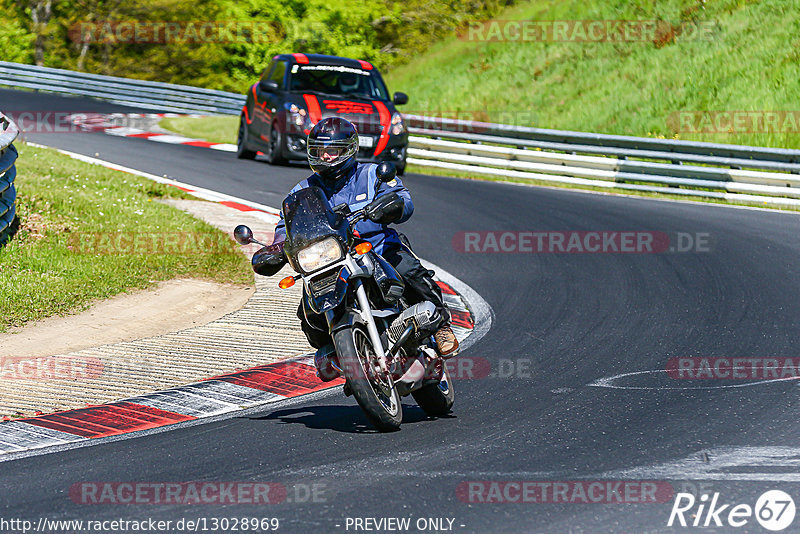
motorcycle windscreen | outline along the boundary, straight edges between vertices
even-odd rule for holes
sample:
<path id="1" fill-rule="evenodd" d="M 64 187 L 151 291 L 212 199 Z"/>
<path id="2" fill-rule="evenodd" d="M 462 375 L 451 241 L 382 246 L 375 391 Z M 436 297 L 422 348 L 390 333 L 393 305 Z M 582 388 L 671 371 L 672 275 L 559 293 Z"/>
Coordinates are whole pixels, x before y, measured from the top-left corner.
<path id="1" fill-rule="evenodd" d="M 332 212 L 324 193 L 319 187 L 307 187 L 287 196 L 283 203 L 283 211 L 287 237 L 285 247 L 287 254 L 293 255 L 301 249 L 328 236 L 338 236 L 343 243 L 347 240 L 345 234 L 346 223 L 344 218 Z"/>

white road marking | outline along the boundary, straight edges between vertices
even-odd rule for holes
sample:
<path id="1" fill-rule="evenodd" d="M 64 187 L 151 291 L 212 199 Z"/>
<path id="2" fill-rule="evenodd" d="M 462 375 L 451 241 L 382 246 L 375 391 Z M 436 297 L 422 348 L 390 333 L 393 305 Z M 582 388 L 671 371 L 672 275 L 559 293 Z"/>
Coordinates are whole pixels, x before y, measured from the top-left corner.
<path id="1" fill-rule="evenodd" d="M 221 143 L 218 144 L 214 144 L 208 147 L 209 148 L 215 150 L 226 152 L 235 152 L 239 149 L 235 144 Z"/>
<path id="2" fill-rule="evenodd" d="M 172 144 L 181 144 L 189 142 L 196 141 L 195 139 L 180 136 L 176 136 L 163 134 L 164 135 L 154 135 L 149 137 L 148 140 L 165 143 Z"/>
<path id="3" fill-rule="evenodd" d="M 118 136 L 127 136 L 145 133 L 145 131 L 140 129 L 133 128 L 127 127 L 113 127 L 105 130 L 106 134 Z"/>
<path id="4" fill-rule="evenodd" d="M 784 482 L 800 482 L 800 448 L 781 446 L 751 447 L 747 446 L 737 447 L 730 446 L 702 450 L 684 458 L 660 464 L 608 471 L 595 475 L 599 478 L 608 479 L 709 480 L 730 480 Z M 758 468 L 771 468 L 763 472 L 757 472 Z M 786 472 L 780 472 L 779 468 L 784 468 Z"/>
<path id="5" fill-rule="evenodd" d="M 713 386 L 687 386 L 683 387 L 663 386 L 636 386 L 616 385 L 614 382 L 625 377 L 649 374 L 666 373 L 666 369 L 648 370 L 625 373 L 608 377 L 600 378 L 588 384 L 587 387 L 598 387 L 616 389 L 639 390 L 702 390 L 727 389 L 749 387 L 790 380 L 798 380 L 798 377 L 790 377 L 757 381 L 744 383 Z"/>

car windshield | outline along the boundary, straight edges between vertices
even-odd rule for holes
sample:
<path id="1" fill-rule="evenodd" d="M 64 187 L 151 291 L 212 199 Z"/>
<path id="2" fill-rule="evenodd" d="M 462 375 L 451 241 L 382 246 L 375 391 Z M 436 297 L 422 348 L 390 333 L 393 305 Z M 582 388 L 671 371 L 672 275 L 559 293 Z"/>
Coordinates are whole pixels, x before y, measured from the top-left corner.
<path id="1" fill-rule="evenodd" d="M 372 71 L 367 71 L 355 68 L 337 65 L 302 65 L 294 64 L 291 71 L 289 86 L 291 91 L 314 91 L 339 95 L 350 95 L 384 100 L 388 100 L 388 93 L 381 79 Z"/>

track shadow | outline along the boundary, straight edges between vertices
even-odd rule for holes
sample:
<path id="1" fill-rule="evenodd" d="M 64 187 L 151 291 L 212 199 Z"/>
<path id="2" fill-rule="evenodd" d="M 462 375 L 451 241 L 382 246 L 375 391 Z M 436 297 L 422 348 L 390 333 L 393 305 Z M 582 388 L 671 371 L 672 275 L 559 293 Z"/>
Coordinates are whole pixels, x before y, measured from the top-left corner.
<path id="1" fill-rule="evenodd" d="M 320 406 L 294 407 L 275 411 L 263 416 L 248 418 L 252 420 L 276 420 L 288 424 L 302 424 L 310 429 L 323 429 L 349 433 L 379 433 L 369 422 L 360 407 L 356 405 L 328 405 Z M 436 419 L 427 415 L 418 406 L 411 404 L 403 404 L 403 425 L 417 423 Z M 455 418 L 451 414 L 442 418 Z"/>

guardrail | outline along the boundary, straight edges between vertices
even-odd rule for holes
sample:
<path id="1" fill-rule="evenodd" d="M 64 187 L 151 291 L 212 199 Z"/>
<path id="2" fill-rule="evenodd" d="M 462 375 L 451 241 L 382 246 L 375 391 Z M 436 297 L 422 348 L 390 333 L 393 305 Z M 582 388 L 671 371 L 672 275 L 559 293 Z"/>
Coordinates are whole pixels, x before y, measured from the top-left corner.
<path id="1" fill-rule="evenodd" d="M 16 175 L 15 163 L 18 153 L 13 143 L 19 133 L 15 123 L 0 113 L 0 245 L 4 244 L 13 233 L 15 224 L 16 210 L 16 193 L 14 182 Z"/>
<path id="2" fill-rule="evenodd" d="M 88 96 L 134 107 L 141 107 L 173 112 L 239 114 L 246 99 L 243 95 L 221 91 L 180 85 L 93 74 L 0 61 L 0 85 L 33 89 L 72 95 Z"/>
<path id="3" fill-rule="evenodd" d="M 800 150 L 720 144 L 666 139 L 645 138 L 543 129 L 412 115 L 406 115 L 411 135 L 408 153 L 408 163 L 466 173 L 586 187 L 595 187 L 740 201 L 779 206 L 800 207 Z"/>
<path id="4" fill-rule="evenodd" d="M 608 188 L 752 202 L 773 205 L 800 207 L 800 150 L 735 145 L 554 130 L 414 115 L 405 115 L 411 133 L 408 163 L 466 173 L 586 187 Z M 0 61 L 0 84 L 98 98 L 130 106 L 177 112 L 239 114 L 245 100 L 244 95 L 185 86 L 82 73 Z"/>

